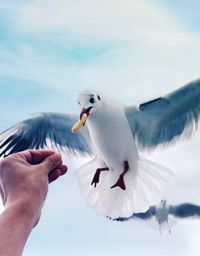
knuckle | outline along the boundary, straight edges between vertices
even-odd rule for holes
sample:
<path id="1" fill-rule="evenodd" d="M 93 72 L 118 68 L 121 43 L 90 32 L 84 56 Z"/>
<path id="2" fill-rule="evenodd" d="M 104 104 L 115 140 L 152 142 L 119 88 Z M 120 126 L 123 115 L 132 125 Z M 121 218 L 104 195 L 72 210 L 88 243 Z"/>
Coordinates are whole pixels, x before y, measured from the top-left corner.
<path id="1" fill-rule="evenodd" d="M 1 160 L 0 163 L 0 169 L 1 171 L 8 168 L 9 167 L 10 167 L 11 162 L 12 162 L 10 158 L 5 158 Z"/>
<path id="2" fill-rule="evenodd" d="M 47 159 L 48 165 L 50 168 L 54 168 L 56 164 L 56 163 L 53 157 L 50 157 Z"/>

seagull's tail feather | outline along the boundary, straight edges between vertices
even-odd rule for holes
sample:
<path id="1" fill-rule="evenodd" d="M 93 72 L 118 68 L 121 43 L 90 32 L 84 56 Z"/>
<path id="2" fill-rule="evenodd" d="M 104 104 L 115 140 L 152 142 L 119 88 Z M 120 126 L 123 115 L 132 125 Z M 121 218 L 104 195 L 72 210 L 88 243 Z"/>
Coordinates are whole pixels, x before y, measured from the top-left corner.
<path id="1" fill-rule="evenodd" d="M 158 203 L 162 198 L 162 196 L 166 189 L 169 180 L 173 174 L 170 170 L 154 162 L 144 159 L 139 159 L 138 170 L 133 170 L 131 169 L 125 174 L 124 179 L 126 187 L 126 191 L 118 187 L 111 189 L 110 187 L 115 184 L 119 177 L 119 173 L 113 170 L 105 171 L 101 172 L 100 181 L 95 189 L 91 184 L 95 171 L 99 167 L 96 158 L 83 165 L 76 171 L 81 191 L 81 193 L 89 206 L 93 207 L 100 213 L 113 219 L 121 217 L 130 217 L 134 213 L 144 212 L 148 210 L 149 207 Z"/>

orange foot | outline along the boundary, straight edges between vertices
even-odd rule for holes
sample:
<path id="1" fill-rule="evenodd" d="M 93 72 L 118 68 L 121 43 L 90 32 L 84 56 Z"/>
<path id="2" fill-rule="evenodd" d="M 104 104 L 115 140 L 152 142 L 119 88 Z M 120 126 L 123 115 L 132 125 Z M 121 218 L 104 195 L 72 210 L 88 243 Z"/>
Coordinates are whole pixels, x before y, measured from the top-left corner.
<path id="1" fill-rule="evenodd" d="M 95 184 L 94 185 L 95 188 L 98 183 L 99 183 L 100 175 L 101 171 L 107 171 L 110 169 L 106 167 L 104 168 L 100 168 L 96 169 L 96 172 L 95 173 L 92 181 L 91 184 L 91 185 Z"/>
<path id="2" fill-rule="evenodd" d="M 111 189 L 115 187 L 119 187 L 123 190 L 127 189 L 126 188 L 124 181 L 124 180 L 122 173 L 119 177 L 119 178 L 115 184 L 111 187 Z"/>
<path id="3" fill-rule="evenodd" d="M 100 169 L 97 169 L 94 176 L 92 181 L 91 184 L 91 185 L 95 184 L 94 185 L 95 188 L 98 182 L 99 184 L 100 173 Z"/>
<path id="4" fill-rule="evenodd" d="M 120 175 L 116 183 L 117 184 L 114 184 L 111 188 L 111 189 L 118 186 L 119 187 L 123 190 L 127 189 L 126 188 L 124 181 L 124 176 L 129 169 L 129 166 L 128 161 L 124 161 L 124 170 Z"/>

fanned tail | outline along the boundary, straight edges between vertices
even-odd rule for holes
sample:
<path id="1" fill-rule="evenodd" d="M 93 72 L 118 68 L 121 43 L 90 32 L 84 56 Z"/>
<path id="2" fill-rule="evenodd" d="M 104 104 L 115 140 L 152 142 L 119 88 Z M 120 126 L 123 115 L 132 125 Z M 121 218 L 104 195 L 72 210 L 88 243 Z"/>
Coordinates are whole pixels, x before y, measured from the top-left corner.
<path id="1" fill-rule="evenodd" d="M 119 177 L 119 172 L 112 170 L 101 172 L 100 181 L 95 189 L 91 184 L 95 172 L 98 167 L 97 160 L 95 157 L 94 159 L 83 165 L 76 171 L 80 187 L 81 193 L 85 199 L 88 205 L 96 209 L 100 213 L 106 216 L 108 216 L 114 219 L 121 217 L 130 217 L 133 213 L 146 212 L 150 206 L 155 205 L 161 200 L 162 196 L 166 189 L 169 181 L 173 174 L 170 170 L 158 164 L 146 159 L 139 159 L 138 170 L 133 170 L 131 169 L 125 174 L 124 179 L 126 187 L 126 191 L 118 187 L 111 189 L 110 187 L 115 184 Z"/>

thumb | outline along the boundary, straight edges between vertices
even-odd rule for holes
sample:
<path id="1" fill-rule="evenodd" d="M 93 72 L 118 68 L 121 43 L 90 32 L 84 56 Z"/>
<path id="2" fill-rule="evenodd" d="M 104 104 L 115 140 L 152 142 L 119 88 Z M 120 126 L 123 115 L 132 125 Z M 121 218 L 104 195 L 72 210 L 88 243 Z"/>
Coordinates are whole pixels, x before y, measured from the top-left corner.
<path id="1" fill-rule="evenodd" d="M 60 154 L 59 153 L 55 153 L 45 158 L 45 160 L 40 164 L 38 164 L 44 168 L 42 169 L 45 169 L 47 173 L 47 174 L 58 167 L 58 166 L 62 164 L 62 158 Z"/>

